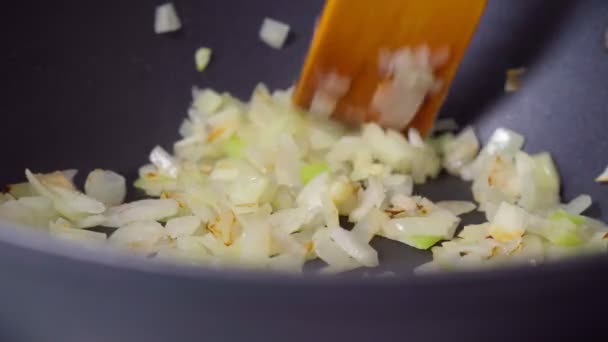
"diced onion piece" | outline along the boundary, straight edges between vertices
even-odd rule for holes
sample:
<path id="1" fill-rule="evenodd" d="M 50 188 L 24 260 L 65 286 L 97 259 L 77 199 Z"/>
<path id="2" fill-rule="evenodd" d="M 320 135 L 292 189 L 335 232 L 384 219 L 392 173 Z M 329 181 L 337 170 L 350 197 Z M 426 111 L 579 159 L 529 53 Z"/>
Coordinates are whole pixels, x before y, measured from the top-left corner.
<path id="1" fill-rule="evenodd" d="M 520 150 L 523 146 L 525 140 L 523 136 L 511 130 L 504 128 L 499 128 L 494 131 L 488 142 L 484 148 L 484 152 L 490 155 L 495 155 L 499 153 L 512 154 Z"/>
<path id="2" fill-rule="evenodd" d="M 26 169 L 26 176 L 28 180 L 37 193 L 53 201 L 56 210 L 68 218 L 73 219 L 77 219 L 90 214 L 99 214 L 104 212 L 106 208 L 104 204 L 69 187 L 60 186 L 55 182 L 47 178 L 34 175 L 29 169 Z"/>
<path id="3" fill-rule="evenodd" d="M 36 196 L 38 194 L 34 189 L 29 182 L 24 182 L 22 183 L 10 184 L 5 187 L 6 193 L 11 195 L 14 199 L 18 199 L 22 197 Z"/>
<path id="4" fill-rule="evenodd" d="M 349 218 L 353 222 L 357 222 L 362 219 L 374 208 L 379 208 L 382 204 L 386 196 L 384 188 L 382 184 L 378 179 L 374 177 L 369 177 L 368 182 L 367 189 L 359 192 L 359 199 L 360 197 L 359 206 L 354 210 L 353 210 Z"/>
<path id="5" fill-rule="evenodd" d="M 196 216 L 185 216 L 181 217 L 175 218 L 169 220 L 166 225 L 165 228 L 168 234 L 173 238 L 177 238 L 181 237 L 190 236 L 194 234 L 201 225 L 201 220 Z"/>
<path id="6" fill-rule="evenodd" d="M 57 213 L 54 208 L 53 203 L 50 199 L 39 196 L 34 197 L 23 197 L 17 200 L 10 199 L 5 202 L 0 204 L 0 220 L 4 220 L 15 223 L 34 227 L 45 228 L 49 223 L 57 217 Z"/>
<path id="7" fill-rule="evenodd" d="M 152 247 L 162 239 L 166 237 L 166 231 L 160 224 L 154 221 L 136 221 L 138 222 L 133 222 L 118 229 L 109 237 L 109 241 L 125 247 L 134 248 L 148 248 Z"/>
<path id="8" fill-rule="evenodd" d="M 324 204 L 322 199 L 323 193 L 327 190 L 329 182 L 329 177 L 327 173 L 324 173 L 319 175 L 309 182 L 300 192 L 296 199 L 297 204 L 299 207 L 306 208 L 310 212 L 314 211 L 319 208 Z"/>
<path id="9" fill-rule="evenodd" d="M 183 256 L 197 257 L 201 257 L 206 256 L 209 254 L 205 246 L 204 242 L 204 238 L 201 236 L 178 236 L 176 243 L 176 248 L 181 251 L 187 253 Z"/>
<path id="10" fill-rule="evenodd" d="M 483 240 L 490 236 L 489 229 L 489 223 L 482 223 L 484 224 L 470 225 L 465 226 L 459 234 L 458 237 L 468 241 L 474 242 L 478 242 Z"/>
<path id="11" fill-rule="evenodd" d="M 543 236 L 547 238 L 552 243 L 558 246 L 576 246 L 580 245 L 585 241 L 580 226 L 565 218 L 549 219 L 549 224 L 545 228 Z"/>
<path id="12" fill-rule="evenodd" d="M 390 82 L 386 82 L 378 86 L 372 100 L 371 108 L 380 114 L 379 121 L 381 125 L 399 130 L 403 129 L 414 117 L 423 103 L 427 95 L 433 88 L 435 84 L 435 80 L 432 67 L 430 63 L 430 53 L 424 54 L 418 54 L 417 51 L 424 52 L 424 47 L 420 47 L 422 48 L 415 52 L 408 48 L 404 48 L 395 52 L 393 56 L 387 57 L 388 61 L 381 61 L 380 63 L 387 63 L 388 67 L 387 70 L 392 79 Z"/>
<path id="13" fill-rule="evenodd" d="M 582 213 L 589 208 L 592 204 L 592 200 L 590 196 L 585 194 L 581 194 L 569 202 L 569 203 L 564 206 L 564 210 L 574 215 L 578 215 Z"/>
<path id="14" fill-rule="evenodd" d="M 202 72 L 205 70 L 209 63 L 211 59 L 212 51 L 211 49 L 205 47 L 201 47 L 196 50 L 195 55 L 195 64 L 197 71 Z"/>
<path id="15" fill-rule="evenodd" d="M 325 118 L 329 118 L 333 113 L 336 107 L 338 102 L 338 98 L 327 93 L 319 90 L 314 93 L 310 106 L 310 112 L 320 117 Z"/>
<path id="16" fill-rule="evenodd" d="M 310 216 L 307 210 L 303 208 L 288 208 L 286 209 L 278 210 L 271 215 L 269 221 L 272 226 L 281 230 L 288 234 L 291 234 L 299 230 L 304 224 L 308 223 Z"/>
<path id="17" fill-rule="evenodd" d="M 69 169 L 65 170 L 62 170 L 61 172 L 65 178 L 71 182 L 73 182 L 75 177 L 78 173 L 78 170 L 76 169 Z"/>
<path id="18" fill-rule="evenodd" d="M 241 262 L 254 266 L 263 265 L 267 264 L 270 254 L 271 241 L 270 228 L 267 223 L 268 215 L 260 211 L 261 212 L 239 216 L 238 219 L 242 227 L 242 233 L 238 243 L 240 250 L 240 254 Z"/>
<path id="19" fill-rule="evenodd" d="M 193 91 L 194 95 L 193 105 L 192 103 L 193 108 L 202 113 L 207 114 L 214 114 L 221 108 L 224 103 L 224 99 L 221 95 L 210 89 L 199 90 L 195 88 Z"/>
<path id="20" fill-rule="evenodd" d="M 173 199 L 146 199 L 125 204 L 115 207 L 109 208 L 105 215 L 107 219 L 104 225 L 110 227 L 120 227 L 134 222 L 143 221 L 154 221 L 159 220 L 173 216 L 178 212 L 179 206 L 177 202 Z"/>
<path id="21" fill-rule="evenodd" d="M 55 220 L 51 220 L 49 223 L 49 227 L 50 229 L 59 228 L 75 228 L 73 224 L 69 221 L 61 217 L 60 217 Z"/>
<path id="22" fill-rule="evenodd" d="M 321 163 L 311 163 L 303 164 L 300 169 L 300 176 L 302 183 L 307 184 L 311 180 L 323 173 L 329 171 L 329 165 L 326 163 L 319 162 Z"/>
<path id="23" fill-rule="evenodd" d="M 245 145 L 244 143 L 238 136 L 234 135 L 224 143 L 224 151 L 225 153 L 228 157 L 237 158 L 241 157 L 243 153 L 242 152 Z"/>
<path id="24" fill-rule="evenodd" d="M 346 230 L 340 227 L 334 227 L 329 229 L 329 237 L 348 254 L 353 258 L 366 267 L 374 267 L 379 264 L 377 252 L 366 242 L 357 239 L 357 236 Z"/>
<path id="25" fill-rule="evenodd" d="M 479 152 L 480 144 L 472 128 L 471 127 L 467 127 L 452 140 L 447 142 L 443 145 L 442 152 L 444 158 L 443 165 L 450 173 L 459 174 L 462 168 L 471 163 Z"/>
<path id="26" fill-rule="evenodd" d="M 356 261 L 352 257 L 336 244 L 336 242 L 331 239 L 329 233 L 329 229 L 321 228 L 313 235 L 313 244 L 315 252 L 319 258 L 320 258 L 330 266 L 332 266 L 335 272 L 352 270 L 361 266 L 361 264 Z"/>
<path id="27" fill-rule="evenodd" d="M 376 209 L 372 209 L 365 218 L 356 223 L 351 232 L 358 240 L 369 243 L 375 235 L 379 233 L 383 224 L 388 218 L 380 210 Z"/>
<path id="28" fill-rule="evenodd" d="M 436 209 L 426 216 L 416 217 L 406 217 L 393 219 L 386 222 L 383 226 L 383 235 L 388 238 L 409 244 L 411 237 L 420 236 L 433 236 L 442 237 L 448 240 L 452 238 L 460 220 L 458 217 L 446 210 Z"/>
<path id="29" fill-rule="evenodd" d="M 166 3 L 156 7 L 155 17 L 154 28 L 155 33 L 159 34 L 171 32 L 179 30 L 181 27 L 181 22 L 177 14 L 177 11 L 172 3 Z"/>
<path id="30" fill-rule="evenodd" d="M 78 228 L 85 229 L 103 225 L 106 221 L 106 217 L 105 216 L 101 214 L 96 214 L 98 215 L 92 215 L 78 219 L 74 221 L 74 225 Z"/>
<path id="31" fill-rule="evenodd" d="M 151 152 L 149 158 L 151 163 L 153 163 L 158 169 L 169 177 L 176 178 L 178 174 L 179 170 L 177 163 L 174 159 L 166 150 L 159 146 L 156 146 Z"/>
<path id="32" fill-rule="evenodd" d="M 408 237 L 409 242 L 407 244 L 418 249 L 425 250 L 426 250 L 432 247 L 440 241 L 445 239 L 441 236 L 426 236 L 422 235 L 418 236 L 414 235 L 416 236 L 412 236 Z"/>
<path id="33" fill-rule="evenodd" d="M 608 182 L 608 167 L 596 178 L 596 182 L 600 182 L 603 183 Z"/>
<path id="34" fill-rule="evenodd" d="M 85 193 L 89 196 L 98 200 L 108 206 L 115 206 L 120 204 L 123 202 L 126 195 L 126 182 L 124 177 L 112 171 L 97 169 L 88 174 L 85 184 Z"/>
<path id="35" fill-rule="evenodd" d="M 508 242 L 512 240 L 521 238 L 526 230 L 526 212 L 521 208 L 511 204 L 504 202 L 500 204 L 500 205 L 491 223 L 489 230 L 492 237 L 498 241 L 503 242 Z"/>
<path id="36" fill-rule="evenodd" d="M 279 137 L 278 146 L 279 144 L 277 155 L 275 170 L 277 181 L 279 185 L 284 185 L 292 187 L 296 187 L 300 185 L 300 153 L 299 149 L 291 135 L 283 134 Z"/>
<path id="37" fill-rule="evenodd" d="M 265 18 L 261 27 L 259 34 L 260 39 L 268 45 L 273 48 L 277 49 L 281 49 L 284 45 L 287 39 L 290 29 L 289 25 L 273 19 L 269 18 Z"/>

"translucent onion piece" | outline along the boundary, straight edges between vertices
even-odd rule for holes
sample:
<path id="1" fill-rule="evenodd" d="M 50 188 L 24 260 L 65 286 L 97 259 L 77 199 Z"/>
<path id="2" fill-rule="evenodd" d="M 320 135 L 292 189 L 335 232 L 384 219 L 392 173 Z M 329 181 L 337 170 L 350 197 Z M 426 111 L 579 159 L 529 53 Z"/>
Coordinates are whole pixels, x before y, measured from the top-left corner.
<path id="1" fill-rule="evenodd" d="M 193 93 L 194 93 L 193 108 L 202 113 L 207 114 L 213 114 L 217 112 L 222 106 L 224 102 L 224 99 L 221 95 L 210 89 L 199 90 L 196 88 L 194 88 Z"/>
<path id="2" fill-rule="evenodd" d="M 79 192 L 68 187 L 60 186 L 53 182 L 45 181 L 44 178 L 39 178 L 26 168 L 26 176 L 28 180 L 37 193 L 53 201 L 56 210 L 66 217 L 76 219 L 89 214 L 99 214 L 104 212 L 106 208 L 104 204 Z"/>
<path id="3" fill-rule="evenodd" d="M 19 224 L 42 228 L 47 227 L 48 223 L 57 217 L 57 213 L 54 208 L 52 201 L 47 198 L 38 196 L 36 197 L 23 197 L 17 200 L 9 200 L 1 204 L 0 205 L 0 219 Z"/>
<path id="4" fill-rule="evenodd" d="M 526 228 L 526 214 L 524 210 L 514 205 L 504 202 L 500 204 L 500 205 L 491 223 L 489 230 L 492 237 L 497 240 L 503 242 L 507 242 L 516 239 L 521 238 L 525 232 Z"/>
<path id="5" fill-rule="evenodd" d="M 201 224 L 201 220 L 196 216 L 185 216 L 183 217 L 173 218 L 168 221 L 165 227 L 168 233 L 172 238 L 176 238 L 190 236 L 194 234 L 197 231 Z"/>
<path id="6" fill-rule="evenodd" d="M 366 267 L 375 267 L 379 264 L 377 252 L 366 242 L 358 239 L 357 236 L 346 230 L 340 227 L 334 227 L 329 229 L 329 237 L 348 254 L 353 258 Z"/>
<path id="7" fill-rule="evenodd" d="M 444 158 L 443 165 L 450 173 L 459 174 L 462 168 L 471 163 L 474 159 L 479 151 L 480 143 L 471 127 L 467 127 L 452 140 L 448 142 L 443 146 L 442 151 Z"/>
<path id="8" fill-rule="evenodd" d="M 315 252 L 319 258 L 320 258 L 329 265 L 333 267 L 332 271 L 337 272 L 351 270 L 362 266 L 356 261 L 330 238 L 329 229 L 320 229 L 313 235 L 313 243 Z"/>
<path id="9" fill-rule="evenodd" d="M 151 163 L 152 163 L 163 173 L 173 178 L 177 177 L 179 169 L 175 161 L 171 155 L 165 150 L 161 146 L 156 146 L 151 152 L 149 158 Z"/>
<path id="10" fill-rule="evenodd" d="M 155 221 L 170 217 L 174 215 L 178 212 L 179 206 L 177 202 L 173 199 L 149 199 L 132 202 L 115 207 L 109 208 L 105 215 L 107 219 L 104 225 L 110 227 L 120 227 L 134 222 L 143 221 Z"/>
<path id="11" fill-rule="evenodd" d="M 608 167 L 596 178 L 596 182 L 600 182 L 603 183 L 608 182 Z"/>
<path id="12" fill-rule="evenodd" d="M 367 189 L 359 192 L 359 206 L 351 213 L 350 218 L 351 222 L 357 222 L 362 219 L 374 208 L 380 208 L 386 196 L 383 185 L 381 183 L 377 178 L 371 176 L 368 181 Z"/>
<path id="13" fill-rule="evenodd" d="M 154 28 L 155 33 L 159 34 L 171 32 L 179 30 L 181 27 L 181 23 L 174 6 L 172 3 L 167 3 L 156 7 L 155 17 Z"/>
<path id="14" fill-rule="evenodd" d="M 383 234 L 388 238 L 406 243 L 410 242 L 411 236 L 438 236 L 450 240 L 453 236 L 460 219 L 448 211 L 439 209 L 432 212 L 428 216 L 414 217 L 406 217 L 393 219 L 386 222 L 383 226 Z"/>
<path id="15" fill-rule="evenodd" d="M 589 208 L 592 204 L 592 200 L 590 196 L 585 194 L 583 194 L 576 197 L 563 207 L 564 210 L 572 214 L 577 215 L 582 213 Z"/>
<path id="16" fill-rule="evenodd" d="M 277 49 L 281 49 L 285 43 L 287 39 L 290 29 L 289 25 L 273 19 L 269 18 L 264 18 L 263 24 L 260 29 L 259 36 L 261 40 L 271 47 Z"/>
<path id="17" fill-rule="evenodd" d="M 197 71 L 202 72 L 205 70 L 209 63 L 211 59 L 212 50 L 208 48 L 203 47 L 196 49 L 195 56 L 195 64 Z"/>
<path id="18" fill-rule="evenodd" d="M 162 239 L 166 237 L 167 234 L 164 228 L 158 223 L 154 221 L 136 221 L 138 222 L 133 222 L 118 229 L 108 238 L 110 242 L 123 246 L 136 249 L 139 248 L 148 248 L 152 247 Z"/>
<path id="19" fill-rule="evenodd" d="M 120 204 L 123 202 L 126 195 L 126 182 L 124 177 L 112 171 L 97 169 L 88 174 L 85 184 L 85 193 L 89 196 L 98 200 L 108 206 L 115 206 Z"/>

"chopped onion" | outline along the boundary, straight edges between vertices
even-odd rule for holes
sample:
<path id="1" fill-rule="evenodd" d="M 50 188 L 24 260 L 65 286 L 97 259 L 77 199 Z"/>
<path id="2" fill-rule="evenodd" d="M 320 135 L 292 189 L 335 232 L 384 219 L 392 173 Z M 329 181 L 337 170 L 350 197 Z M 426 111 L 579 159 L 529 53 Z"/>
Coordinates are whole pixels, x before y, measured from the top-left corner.
<path id="1" fill-rule="evenodd" d="M 98 200 L 108 206 L 115 206 L 120 204 L 123 202 L 126 195 L 126 182 L 124 177 L 112 171 L 106 170 L 96 169 L 89 174 L 85 183 L 85 193 L 89 196 Z"/>
<path id="2" fill-rule="evenodd" d="M 181 22 L 178 16 L 175 8 L 172 3 L 166 3 L 156 7 L 155 17 L 154 28 L 155 33 L 159 34 L 171 32 L 179 30 L 181 27 Z"/>
<path id="3" fill-rule="evenodd" d="M 608 167 L 596 178 L 596 182 L 600 182 L 603 183 L 608 182 Z"/>
<path id="4" fill-rule="evenodd" d="M 195 64 L 197 71 L 202 72 L 205 70 L 209 63 L 211 58 L 212 50 L 208 48 L 204 47 L 203 47 L 196 49 L 195 56 Z"/>
<path id="5" fill-rule="evenodd" d="M 490 226 L 489 231 L 492 237 L 497 240 L 503 242 L 507 242 L 516 239 L 521 238 L 525 232 L 526 222 L 526 214 L 524 210 L 516 206 L 503 202 L 499 207 Z"/>
<path id="6" fill-rule="evenodd" d="M 199 90 L 195 87 L 193 90 L 194 97 L 193 104 L 194 109 L 201 113 L 208 114 L 214 114 L 221 108 L 224 103 L 224 99 L 221 95 L 210 89 Z"/>
<path id="7" fill-rule="evenodd" d="M 178 212 L 179 205 L 174 199 L 149 199 L 132 202 L 115 207 L 109 208 L 105 215 L 107 219 L 104 225 L 110 227 L 120 227 L 134 222 L 143 221 L 154 221 L 159 220 L 173 216 Z"/>
<path id="8" fill-rule="evenodd" d="M 380 64 L 387 64 L 388 77 L 393 77 L 391 81 L 378 86 L 372 100 L 371 109 L 380 113 L 379 121 L 383 126 L 401 130 L 412 120 L 422 105 L 427 95 L 433 88 L 436 81 L 433 74 L 433 69 L 430 63 L 430 53 L 423 54 L 424 50 L 429 48 L 422 46 L 416 52 L 408 48 L 404 48 L 395 52 L 393 56 L 387 55 L 381 58 Z"/>
<path id="9" fill-rule="evenodd" d="M 73 170 L 36 175 L 26 170 L 27 183 L 12 185 L 0 197 L 0 219 L 49 230 L 58 237 L 81 241 L 104 241 L 104 234 L 81 230 L 97 226 L 118 227 L 109 241 L 155 258 L 196 265 L 223 266 L 243 265 L 248 267 L 300 273 L 306 261 L 318 258 L 328 264 L 320 273 L 332 273 L 379 265 L 378 252 L 370 245 L 377 234 L 422 250 L 432 249 L 433 262 L 417 270 L 438 269 L 453 270 L 487 268 L 510 262 L 532 264 L 576 254 L 608 251 L 608 225 L 580 214 L 591 205 L 591 198 L 585 194 L 567 204 L 559 204 L 560 179 L 555 164 L 548 153 L 530 155 L 521 150 L 525 141 L 521 135 L 504 128 L 498 128 L 478 155 L 480 144 L 472 128 L 425 141 L 415 129 L 409 130 L 407 140 L 400 132 L 369 123 L 356 130 L 322 118 L 305 115 L 290 103 L 291 91 L 270 92 L 260 84 L 248 104 L 209 89 L 193 91 L 193 103 L 180 130 L 183 139 L 175 143 L 175 157 L 158 146 L 150 155 L 151 164 L 141 166 L 135 186 L 160 199 L 148 199 L 120 205 L 125 196 L 124 178 L 109 171 L 95 170 L 88 176 L 84 195 L 73 185 Z M 463 201 L 443 201 L 435 204 L 425 197 L 413 196 L 414 185 L 436 176 L 443 166 L 450 172 L 473 181 L 473 195 L 488 222 L 467 226 L 454 238 L 460 215 L 475 210 L 476 204 Z M 426 77 L 424 70 L 440 67 L 443 57 L 423 46 L 390 57 L 384 67 L 394 78 Z M 337 98 L 347 91 L 349 83 L 337 77 L 321 80 L 320 89 Z M 340 215 L 356 223 L 351 231 L 341 228 Z M 410 63 L 412 76 L 397 75 L 403 63 Z M 432 80 L 432 89 L 436 88 L 438 80 Z"/>
<path id="10" fill-rule="evenodd" d="M 271 47 L 277 49 L 281 49 L 284 45 L 287 39 L 290 30 L 290 26 L 274 19 L 268 18 L 264 18 L 264 20 L 259 33 L 259 36 L 261 40 Z"/>
<path id="11" fill-rule="evenodd" d="M 151 152 L 149 158 L 151 163 L 153 163 L 158 169 L 169 177 L 176 178 L 178 174 L 179 170 L 172 156 L 165 150 L 161 146 L 156 146 Z"/>
<path id="12" fill-rule="evenodd" d="M 110 241 L 119 245 L 131 248 L 148 248 L 152 247 L 162 239 L 166 237 L 167 234 L 164 228 L 158 223 L 154 221 L 137 221 L 124 226 L 116 230 L 109 238 Z"/>
<path id="13" fill-rule="evenodd" d="M 366 267 L 374 267 L 379 264 L 377 252 L 367 243 L 357 239 L 357 236 L 340 227 L 334 227 L 329 229 L 329 237 L 348 254 L 353 258 Z"/>
<path id="14" fill-rule="evenodd" d="M 418 217 L 406 217 L 393 219 L 386 222 L 382 228 L 384 236 L 391 239 L 407 243 L 412 236 L 433 236 L 442 237 L 450 240 L 453 236 L 460 219 L 448 211 L 439 209 L 432 211 L 429 215 Z"/>
<path id="15" fill-rule="evenodd" d="M 38 196 L 39 197 L 24 197 L 17 200 L 9 200 L 1 204 L 0 205 L 0 219 L 19 224 L 27 225 L 35 227 L 44 228 L 53 220 L 57 217 L 57 213 L 54 208 L 52 201 L 47 198 Z"/>
<path id="16" fill-rule="evenodd" d="M 313 243 L 315 252 L 319 258 L 326 262 L 330 266 L 332 267 L 331 271 L 334 272 L 346 271 L 361 267 L 361 264 L 356 261 L 346 252 L 336 244 L 336 242 L 331 239 L 329 229 L 321 228 L 313 235 Z"/>
<path id="17" fill-rule="evenodd" d="M 336 107 L 338 102 L 338 98 L 327 93 L 322 91 L 316 91 L 313 96 L 310 106 L 310 111 L 317 116 L 324 118 L 329 118 L 334 111 Z"/>
<path id="18" fill-rule="evenodd" d="M 443 165 L 451 174 L 460 174 L 462 168 L 470 164 L 474 159 L 479 151 L 480 143 L 471 127 L 467 127 L 452 140 L 446 143 L 442 147 L 442 153 L 444 158 Z"/>
<path id="19" fill-rule="evenodd" d="M 378 179 L 374 177 L 370 177 L 368 180 L 367 189 L 359 192 L 360 203 L 358 207 L 351 213 L 350 218 L 351 222 L 357 222 L 362 219 L 374 208 L 379 208 L 384 200 L 386 196 L 383 186 Z"/>
<path id="20" fill-rule="evenodd" d="M 169 235 L 173 238 L 177 238 L 191 236 L 197 231 L 201 224 L 201 220 L 196 216 L 184 216 L 171 219 L 167 222 L 165 227 Z"/>
<path id="21" fill-rule="evenodd" d="M 578 215 L 582 213 L 589 208 L 592 204 L 592 200 L 590 196 L 585 194 L 583 194 L 578 196 L 564 206 L 564 210 L 574 215 Z"/>
<path id="22" fill-rule="evenodd" d="M 26 176 L 28 180 L 37 193 L 53 201 L 56 210 L 68 218 L 75 219 L 80 218 L 89 214 L 99 214 L 104 212 L 106 208 L 104 204 L 77 191 L 71 188 L 58 185 L 55 181 L 47 180 L 43 177 L 36 176 L 28 169 L 26 169 Z"/>

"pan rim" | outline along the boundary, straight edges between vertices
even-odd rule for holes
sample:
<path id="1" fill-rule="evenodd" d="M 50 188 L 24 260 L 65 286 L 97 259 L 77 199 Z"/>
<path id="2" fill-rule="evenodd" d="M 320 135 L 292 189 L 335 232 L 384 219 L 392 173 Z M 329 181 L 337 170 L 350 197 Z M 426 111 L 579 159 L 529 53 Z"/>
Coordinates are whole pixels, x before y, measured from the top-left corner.
<path id="1" fill-rule="evenodd" d="M 421 287 L 476 286 L 481 284 L 539 280 L 543 278 L 548 278 L 552 275 L 576 272 L 593 272 L 593 270 L 605 270 L 608 265 L 608 255 L 594 255 L 574 257 L 533 267 L 525 266 L 506 265 L 495 269 L 458 272 L 442 272 L 421 276 L 413 275 L 390 277 L 365 277 L 350 275 L 327 276 L 315 274 L 308 274 L 301 276 L 262 271 L 229 268 L 223 269 L 152 261 L 143 256 L 121 251 L 111 247 L 87 247 L 53 238 L 43 232 L 31 227 L 17 225 L 12 223 L 0 221 L 0 245 L 5 244 L 17 248 L 24 253 L 35 253 L 45 256 L 49 256 L 61 262 L 74 263 L 88 266 L 87 269 L 95 271 L 99 266 L 115 270 L 144 273 L 158 276 L 177 277 L 185 280 L 198 281 L 212 281 L 242 283 L 251 283 L 276 286 L 337 287 L 368 286 L 409 288 L 413 290 Z"/>

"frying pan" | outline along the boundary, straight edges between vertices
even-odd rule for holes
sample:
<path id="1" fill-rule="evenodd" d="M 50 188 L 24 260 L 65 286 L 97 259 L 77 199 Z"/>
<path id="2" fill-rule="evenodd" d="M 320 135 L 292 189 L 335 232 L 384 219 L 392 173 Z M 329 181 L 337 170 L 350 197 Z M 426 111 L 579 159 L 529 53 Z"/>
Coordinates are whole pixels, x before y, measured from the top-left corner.
<path id="1" fill-rule="evenodd" d="M 396 340 L 419 341 L 538 341 L 553 338 L 597 340 L 602 336 L 608 284 L 608 258 L 600 256 L 577 259 L 534 268 L 506 268 L 494 271 L 414 277 L 411 268 L 429 258 L 429 254 L 387 241 L 378 240 L 383 269 L 398 273 L 394 278 L 363 277 L 358 274 L 335 277 L 308 276 L 295 279 L 286 276 L 159 265 L 135 257 L 65 245 L 36 232 L 0 222 L 0 341 L 392 341 Z M 288 86 L 295 81 L 323 0 L 243 0 L 201 1 L 174 0 L 184 25 L 182 32 L 163 36 L 153 35 L 152 24 L 155 1 L 13 1 L 3 5 L 1 67 L 3 86 L 1 95 L 2 131 L 0 181 L 8 183 L 22 180 L 25 166 L 40 172 L 76 167 L 86 173 L 96 167 L 109 168 L 134 178 L 152 146 L 158 143 L 170 148 L 188 105 L 191 85 L 211 86 L 246 99 L 257 82 L 264 81 L 272 88 Z M 528 152 L 551 151 L 563 177 L 563 198 L 568 199 L 585 192 L 597 200 L 590 214 L 608 220 L 608 191 L 592 181 L 608 162 L 608 116 L 604 113 L 608 104 L 608 57 L 603 37 L 608 21 L 608 3 L 604 0 L 505 1 L 491 0 L 441 115 L 475 126 L 484 141 L 497 126 L 509 127 L 526 135 Z M 257 31 L 265 15 L 291 23 L 294 32 L 286 48 L 277 52 L 258 42 Z M 460 199 L 470 196 L 468 186 L 445 177 L 416 191 L 438 199 Z M 527 67 L 523 89 L 513 94 L 503 94 L 504 71 L 510 67 Z M 214 60 L 203 75 L 194 71 L 193 53 L 200 45 L 214 48 Z"/>

